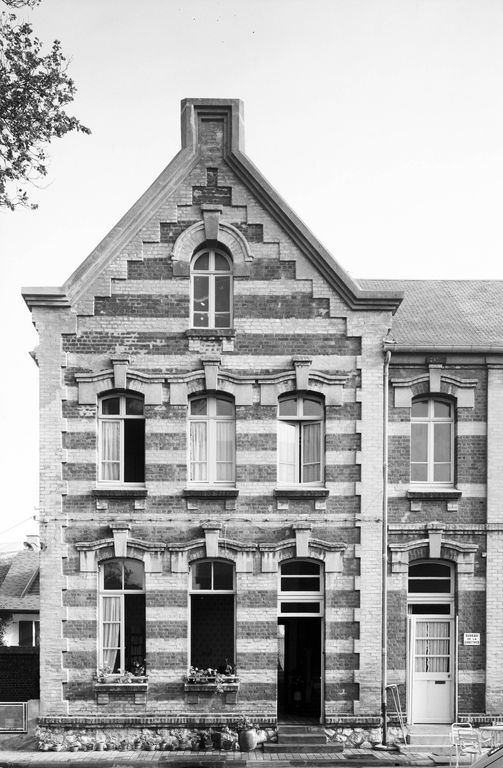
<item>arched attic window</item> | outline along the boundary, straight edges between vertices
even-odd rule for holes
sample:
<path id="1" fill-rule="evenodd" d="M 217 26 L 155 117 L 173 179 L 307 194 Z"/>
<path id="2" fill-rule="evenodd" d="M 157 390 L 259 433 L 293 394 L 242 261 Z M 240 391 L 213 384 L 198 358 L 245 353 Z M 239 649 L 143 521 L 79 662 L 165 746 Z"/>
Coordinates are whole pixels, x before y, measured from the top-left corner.
<path id="1" fill-rule="evenodd" d="M 144 400 L 142 395 L 126 393 L 110 393 L 100 397 L 98 413 L 99 449 L 99 468 L 98 473 L 100 482 L 117 484 L 128 483 L 145 483 L 145 433 Z"/>
<path id="2" fill-rule="evenodd" d="M 454 481 L 454 404 L 445 398 L 433 397 L 418 397 L 413 400 L 411 411 L 411 481 L 415 483 L 451 485 Z"/>
<path id="3" fill-rule="evenodd" d="M 202 249 L 197 250 L 191 262 L 191 323 L 194 328 L 206 328 L 223 329 L 230 328 L 232 324 L 232 260 L 228 253 L 221 247 L 211 247 L 203 246 Z"/>

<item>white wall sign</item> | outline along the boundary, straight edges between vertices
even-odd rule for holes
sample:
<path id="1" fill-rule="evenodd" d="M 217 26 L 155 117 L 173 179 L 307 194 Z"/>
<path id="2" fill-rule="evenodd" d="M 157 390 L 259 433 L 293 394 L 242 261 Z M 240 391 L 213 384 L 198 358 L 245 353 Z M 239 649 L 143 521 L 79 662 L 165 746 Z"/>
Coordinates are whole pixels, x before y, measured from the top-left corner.
<path id="1" fill-rule="evenodd" d="M 480 633 L 464 633 L 464 638 L 463 643 L 465 646 L 468 645 L 476 646 L 480 645 Z"/>

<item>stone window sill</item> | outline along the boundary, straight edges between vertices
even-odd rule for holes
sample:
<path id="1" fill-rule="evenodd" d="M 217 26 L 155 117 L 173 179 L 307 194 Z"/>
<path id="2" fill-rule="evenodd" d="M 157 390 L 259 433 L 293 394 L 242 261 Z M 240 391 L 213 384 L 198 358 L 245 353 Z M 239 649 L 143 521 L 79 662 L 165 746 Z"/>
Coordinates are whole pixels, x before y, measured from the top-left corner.
<path id="1" fill-rule="evenodd" d="M 191 328 L 186 331 L 185 335 L 190 338 L 230 338 L 235 337 L 236 333 L 235 329 L 220 329 L 198 328 Z"/>
<path id="2" fill-rule="evenodd" d="M 283 488 L 279 487 L 274 489 L 274 496 L 277 498 L 297 499 L 318 498 L 326 498 L 329 494 L 329 490 L 322 487 L 316 487 Z"/>
<path id="3" fill-rule="evenodd" d="M 187 488 L 183 489 L 183 496 L 187 498 L 237 498 L 239 494 L 239 490 L 235 488 L 216 488 Z"/>
<path id="4" fill-rule="evenodd" d="M 455 488 L 437 488 L 430 486 L 422 488 L 418 487 L 412 487 L 408 489 L 406 495 L 408 499 L 415 500 L 454 500 L 459 499 L 462 495 L 462 491 Z"/>
<path id="5" fill-rule="evenodd" d="M 97 487 L 93 489 L 92 493 L 94 497 L 101 498 L 143 498 L 147 496 L 149 491 L 144 487 L 137 487 L 133 488 L 121 487 Z"/>

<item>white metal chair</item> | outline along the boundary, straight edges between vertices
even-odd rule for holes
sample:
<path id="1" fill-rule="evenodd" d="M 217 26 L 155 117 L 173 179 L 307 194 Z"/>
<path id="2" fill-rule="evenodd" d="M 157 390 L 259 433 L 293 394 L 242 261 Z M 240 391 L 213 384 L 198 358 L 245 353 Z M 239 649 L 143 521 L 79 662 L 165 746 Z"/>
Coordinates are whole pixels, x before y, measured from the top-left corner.
<path id="1" fill-rule="evenodd" d="M 460 758 L 465 756 L 468 757 L 470 764 L 478 757 L 482 755 L 482 740 L 480 731 L 473 729 L 470 723 L 453 723 L 451 727 L 450 765 L 452 765 L 452 757 L 454 751 L 456 758 L 455 767 L 459 767 Z"/>

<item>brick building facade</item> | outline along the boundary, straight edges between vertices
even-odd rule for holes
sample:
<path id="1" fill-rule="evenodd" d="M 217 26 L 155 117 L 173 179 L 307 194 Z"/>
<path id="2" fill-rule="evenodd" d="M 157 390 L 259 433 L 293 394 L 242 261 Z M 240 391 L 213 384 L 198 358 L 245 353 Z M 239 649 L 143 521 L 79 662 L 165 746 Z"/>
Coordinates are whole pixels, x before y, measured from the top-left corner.
<path id="1" fill-rule="evenodd" d="M 283 717 L 303 715 L 330 725 L 378 725 L 381 709 L 383 499 L 387 499 L 388 683 L 398 683 L 410 721 L 448 721 L 464 715 L 503 714 L 503 667 L 499 645 L 503 573 L 501 453 L 503 449 L 503 319 L 501 284 L 353 281 L 314 238 L 243 153 L 241 104 L 237 101 L 188 99 L 182 102 L 182 150 L 63 287 L 23 291 L 41 340 L 35 356 L 40 370 L 41 458 L 41 724 L 46 725 L 208 724 L 235 720 L 239 712 L 271 725 Z M 219 679 L 185 680 L 190 667 L 219 669 Z M 442 692 L 436 712 L 423 709 L 431 691 Z M 382 419 L 389 391 L 389 419 Z"/>

